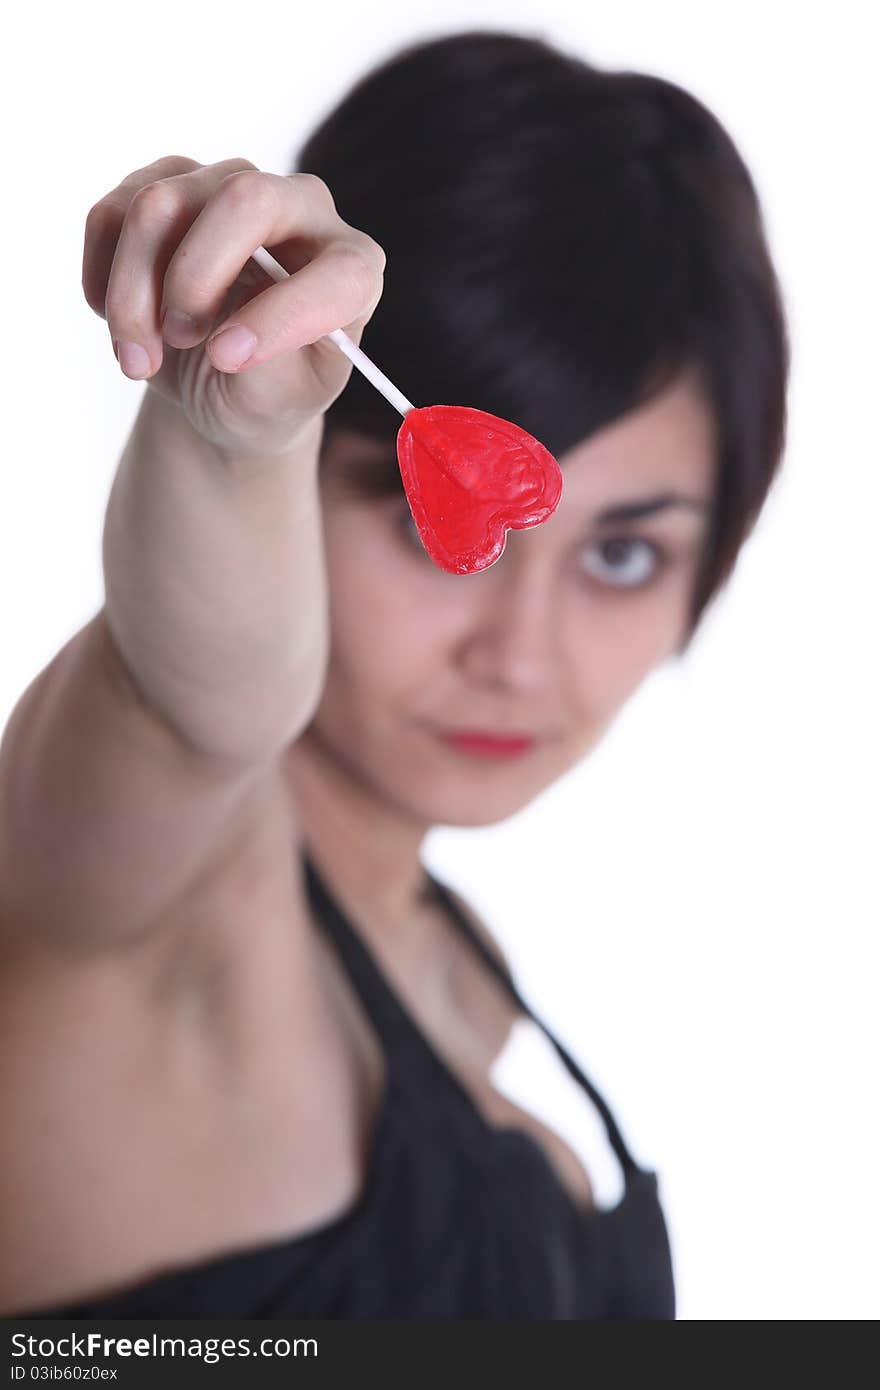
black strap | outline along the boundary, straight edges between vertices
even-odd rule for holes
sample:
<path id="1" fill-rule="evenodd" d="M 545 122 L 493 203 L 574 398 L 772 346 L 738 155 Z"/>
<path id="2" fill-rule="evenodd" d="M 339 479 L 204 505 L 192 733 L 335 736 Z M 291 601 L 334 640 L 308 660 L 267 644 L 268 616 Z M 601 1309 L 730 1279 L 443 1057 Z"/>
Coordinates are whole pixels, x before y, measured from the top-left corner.
<path id="1" fill-rule="evenodd" d="M 501 982 L 517 1005 L 542 1031 L 551 1043 L 569 1072 L 590 1097 L 599 1112 L 607 1130 L 609 1140 L 626 1175 L 635 1171 L 638 1167 L 606 1102 L 569 1052 L 521 995 L 512 976 L 501 962 L 489 949 L 477 933 L 448 887 L 433 876 L 429 875 L 434 888 L 462 933 L 478 952 L 489 968 Z"/>
<path id="2" fill-rule="evenodd" d="M 333 897 L 304 843 L 301 854 L 306 886 L 316 918 L 332 937 L 341 958 L 378 1031 L 390 1063 L 404 1049 L 415 1049 L 430 1060 L 436 1071 L 469 1100 L 468 1094 L 456 1076 L 434 1049 L 409 1011 L 399 998 L 363 941 Z M 428 872 L 428 883 L 447 910 L 448 915 L 506 989 L 521 1011 L 543 1031 L 571 1075 L 588 1095 L 599 1112 L 607 1130 L 609 1141 L 623 1169 L 626 1181 L 638 1168 L 605 1101 L 566 1049 L 522 997 L 512 977 L 482 941 L 447 887 Z"/>
<path id="3" fill-rule="evenodd" d="M 301 855 L 307 891 L 316 919 L 332 938 L 338 953 L 379 1035 L 389 1062 L 404 1048 L 417 1047 L 423 1040 L 420 1031 L 379 967 L 357 931 L 353 927 L 328 888 L 307 849 L 303 844 Z"/>

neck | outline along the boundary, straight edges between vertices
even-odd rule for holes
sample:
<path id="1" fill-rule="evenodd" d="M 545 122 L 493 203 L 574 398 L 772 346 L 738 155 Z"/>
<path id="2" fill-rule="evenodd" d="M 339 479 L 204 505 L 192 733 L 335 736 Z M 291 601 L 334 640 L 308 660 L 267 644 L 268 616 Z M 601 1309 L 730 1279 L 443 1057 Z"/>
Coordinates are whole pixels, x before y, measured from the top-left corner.
<path id="1" fill-rule="evenodd" d="M 424 902 L 426 875 L 420 849 L 429 827 L 381 797 L 350 767 L 341 762 L 312 726 L 288 749 L 285 761 L 302 835 L 311 858 L 343 906 L 353 913 L 363 925 L 400 945 L 410 935 L 420 907 Z"/>

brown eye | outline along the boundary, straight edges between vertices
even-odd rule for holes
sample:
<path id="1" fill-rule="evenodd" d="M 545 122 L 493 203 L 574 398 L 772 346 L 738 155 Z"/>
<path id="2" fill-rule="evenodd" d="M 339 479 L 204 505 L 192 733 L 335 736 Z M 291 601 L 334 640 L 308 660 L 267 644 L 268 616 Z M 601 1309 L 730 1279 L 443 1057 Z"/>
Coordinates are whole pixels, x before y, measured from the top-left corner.
<path id="1" fill-rule="evenodd" d="M 623 589 L 640 587 L 645 584 L 662 568 L 665 558 L 659 546 L 642 538 L 626 537 L 611 537 L 587 548 L 585 552 L 585 567 L 592 577 L 606 585 Z"/>

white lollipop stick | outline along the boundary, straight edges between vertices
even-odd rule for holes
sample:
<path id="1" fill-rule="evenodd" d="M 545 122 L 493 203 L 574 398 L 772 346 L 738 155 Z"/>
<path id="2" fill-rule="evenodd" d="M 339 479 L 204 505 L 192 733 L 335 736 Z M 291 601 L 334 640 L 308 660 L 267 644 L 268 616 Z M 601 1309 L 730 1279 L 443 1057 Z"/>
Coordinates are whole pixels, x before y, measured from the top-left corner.
<path id="1" fill-rule="evenodd" d="M 404 416 L 414 408 L 413 403 L 408 400 L 352 340 L 341 328 L 329 332 L 326 336 L 333 341 L 381 394 Z M 261 245 L 252 254 L 252 259 L 274 279 L 279 282 L 289 278 L 289 272 Z"/>

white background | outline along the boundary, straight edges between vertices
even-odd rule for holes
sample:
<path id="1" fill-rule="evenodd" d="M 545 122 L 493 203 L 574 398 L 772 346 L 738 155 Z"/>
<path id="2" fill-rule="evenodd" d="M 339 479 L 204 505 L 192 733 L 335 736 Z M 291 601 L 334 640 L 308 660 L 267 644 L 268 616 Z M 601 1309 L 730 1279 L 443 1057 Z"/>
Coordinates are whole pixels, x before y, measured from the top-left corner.
<path id="1" fill-rule="evenodd" d="M 540 34 L 600 63 L 648 70 L 682 83 L 713 107 L 740 146 L 759 187 L 788 305 L 794 352 L 789 445 L 783 475 L 732 581 L 685 661 L 649 680 L 587 762 L 516 819 L 480 832 L 437 829 L 427 843 L 430 865 L 466 891 L 505 944 L 524 993 L 565 1040 L 609 1100 L 639 1161 L 658 1169 L 673 1242 L 681 1318 L 875 1318 L 880 1312 L 876 1267 L 880 1171 L 876 1120 L 877 866 L 878 555 L 876 110 L 868 4 L 713 3 L 560 0 L 298 5 L 167 4 L 28 7 L 7 30 L 3 106 L 3 399 L 0 477 L 0 728 L 26 685 L 102 601 L 100 535 L 108 488 L 143 388 L 120 374 L 104 323 L 89 310 L 79 290 L 83 226 L 88 208 L 132 169 L 174 152 L 207 162 L 238 155 L 283 173 L 304 135 L 365 68 L 406 41 L 476 26 Z M 498 1066 L 496 1081 L 557 1126 L 584 1156 L 603 1205 L 619 1197 L 619 1175 L 595 1117 L 535 1028 L 523 1024 Z"/>

